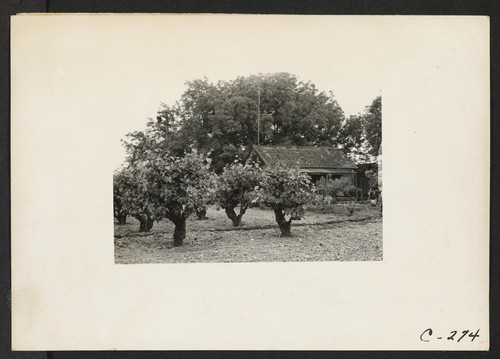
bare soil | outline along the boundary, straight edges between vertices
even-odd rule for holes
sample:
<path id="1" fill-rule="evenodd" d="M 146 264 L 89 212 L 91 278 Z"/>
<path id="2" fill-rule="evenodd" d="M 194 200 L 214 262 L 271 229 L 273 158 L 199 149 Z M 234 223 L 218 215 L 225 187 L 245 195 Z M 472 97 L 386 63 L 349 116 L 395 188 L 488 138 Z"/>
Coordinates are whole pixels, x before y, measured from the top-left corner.
<path id="1" fill-rule="evenodd" d="M 382 260 L 382 219 L 379 209 L 366 204 L 356 204 L 354 213 L 350 216 L 345 205 L 340 204 L 325 212 L 319 210 L 306 212 L 306 218 L 299 221 L 292 221 L 292 237 L 282 238 L 274 217 L 274 211 L 251 207 L 243 217 L 241 227 L 234 228 L 222 209 L 218 211 L 214 208 L 209 209 L 206 220 L 199 220 L 193 215 L 187 221 L 187 236 L 182 247 L 173 247 L 173 224 L 167 220 L 156 222 L 150 233 L 139 233 L 139 222 L 129 217 L 125 225 L 115 224 L 115 263 L 123 264 L 140 263 L 179 263 L 202 262 L 245 262 L 360 261 L 371 261 Z"/>

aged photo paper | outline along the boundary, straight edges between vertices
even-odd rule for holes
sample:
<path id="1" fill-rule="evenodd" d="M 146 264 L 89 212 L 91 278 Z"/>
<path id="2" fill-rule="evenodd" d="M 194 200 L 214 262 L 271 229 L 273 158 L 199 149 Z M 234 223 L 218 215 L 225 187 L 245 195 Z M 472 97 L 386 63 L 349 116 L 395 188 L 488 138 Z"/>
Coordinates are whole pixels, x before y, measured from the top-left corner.
<path id="1" fill-rule="evenodd" d="M 489 143 L 490 135 L 489 18 L 473 16 L 336 16 L 109 14 L 22 14 L 11 17 L 11 26 L 12 346 L 12 350 L 193 350 L 228 349 L 283 350 L 489 350 Z M 383 251 L 377 261 L 333 260 L 310 262 L 168 263 L 115 264 L 113 219 L 113 172 L 126 156 L 121 141 L 127 133 L 142 129 L 163 102 L 172 107 L 186 89 L 186 82 L 205 78 L 214 83 L 246 76 L 280 72 L 295 74 L 300 80 L 313 82 L 320 91 L 331 91 L 347 116 L 363 112 L 376 96 L 382 95 L 384 188 Z"/>

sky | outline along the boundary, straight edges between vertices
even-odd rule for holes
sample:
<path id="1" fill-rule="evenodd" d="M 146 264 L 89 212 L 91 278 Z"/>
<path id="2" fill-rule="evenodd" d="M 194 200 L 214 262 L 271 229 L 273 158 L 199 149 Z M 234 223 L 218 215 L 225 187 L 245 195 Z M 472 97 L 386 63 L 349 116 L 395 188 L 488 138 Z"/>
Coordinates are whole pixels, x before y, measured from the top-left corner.
<path id="1" fill-rule="evenodd" d="M 310 81 L 323 91 L 332 91 L 346 116 L 360 112 L 382 91 L 380 77 L 377 47 L 377 40 L 366 27 L 359 26 L 351 21 L 345 22 L 340 18 L 317 17 L 229 16 L 206 15 L 202 16 L 153 16 L 148 19 L 137 17 L 135 22 L 120 21 L 99 41 L 114 47 L 103 50 L 110 53 L 104 60 L 114 73 L 123 76 L 123 88 L 118 89 L 127 100 L 117 106 L 117 113 L 122 119 L 120 128 L 116 129 L 116 138 L 121 150 L 116 150 L 116 163 L 120 163 L 124 155 L 119 141 L 127 132 L 143 129 L 148 117 L 153 117 L 162 102 L 170 105 L 180 98 L 186 87 L 186 81 L 206 77 L 211 81 L 231 80 L 237 77 L 261 73 L 288 72 L 297 76 L 299 80 Z"/>
<path id="2" fill-rule="evenodd" d="M 102 121 L 108 124 L 103 130 L 111 140 L 109 154 L 116 167 L 123 161 L 125 153 L 120 141 L 129 132 L 144 129 L 147 119 L 154 116 L 162 102 L 172 105 L 186 89 L 186 81 L 207 77 L 210 81 L 231 80 L 237 77 L 261 73 L 288 72 L 297 76 L 299 80 L 313 82 L 319 90 L 333 93 L 346 116 L 360 112 L 382 91 L 382 76 L 386 54 L 378 44 L 392 31 L 370 17 L 289 16 L 199 15 L 173 15 L 85 16 L 51 16 L 38 18 L 37 31 L 45 36 L 31 46 L 37 54 L 36 65 L 44 69 L 48 88 L 64 88 L 59 93 L 53 92 L 54 102 L 65 103 L 76 112 L 89 116 L 89 121 Z"/>

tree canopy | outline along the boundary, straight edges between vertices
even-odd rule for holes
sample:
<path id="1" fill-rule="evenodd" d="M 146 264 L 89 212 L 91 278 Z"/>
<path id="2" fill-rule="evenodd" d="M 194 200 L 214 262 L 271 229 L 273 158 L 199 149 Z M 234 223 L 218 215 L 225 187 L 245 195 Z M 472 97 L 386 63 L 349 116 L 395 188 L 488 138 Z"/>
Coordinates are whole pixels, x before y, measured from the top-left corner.
<path id="1" fill-rule="evenodd" d="M 358 162 L 372 162 L 377 155 L 381 144 L 382 136 L 382 101 L 381 96 L 377 96 L 368 107 L 366 106 L 364 113 L 351 116 L 343 122 L 339 135 L 339 141 L 345 151 L 354 159 Z"/>
<path id="2" fill-rule="evenodd" d="M 382 103 L 381 96 L 377 96 L 373 101 L 371 105 L 366 108 L 364 119 L 364 125 L 366 133 L 366 139 L 370 147 L 370 155 L 377 156 L 381 143 L 382 137 L 381 130 L 382 132 Z"/>
<path id="3" fill-rule="evenodd" d="M 231 81 L 220 81 L 214 84 L 205 78 L 186 82 L 186 89 L 178 101 L 171 106 L 162 104 L 155 118 L 149 119 L 145 131 L 138 131 L 128 134 L 124 144 L 127 150 L 129 163 L 141 159 L 145 154 L 145 149 L 181 156 L 195 149 L 211 159 L 211 169 L 220 174 L 226 165 L 236 162 L 243 162 L 251 150 L 251 146 L 257 143 L 257 136 L 261 145 L 306 145 L 342 147 L 351 157 L 366 161 L 371 160 L 371 156 L 376 156 L 381 142 L 381 97 L 379 96 L 366 108 L 364 113 L 345 118 L 344 114 L 333 94 L 320 91 L 310 82 L 299 81 L 296 76 L 288 73 L 273 73 L 238 77 Z M 260 136 L 257 135 L 258 119 L 260 118 Z"/>
<path id="4" fill-rule="evenodd" d="M 220 173 L 226 164 L 231 163 L 235 160 L 242 160 L 249 153 L 251 145 L 257 143 L 257 121 L 260 111 L 260 144 L 277 145 L 337 145 L 339 132 L 344 118 L 343 112 L 332 94 L 318 91 L 313 83 L 300 81 L 293 75 L 287 73 L 263 74 L 244 77 L 239 77 L 232 81 L 221 81 L 215 84 L 211 83 L 206 79 L 187 82 L 187 89 L 175 107 L 181 123 L 180 136 L 187 145 L 197 148 L 200 152 L 209 154 L 213 161 L 212 166 L 215 171 Z"/>

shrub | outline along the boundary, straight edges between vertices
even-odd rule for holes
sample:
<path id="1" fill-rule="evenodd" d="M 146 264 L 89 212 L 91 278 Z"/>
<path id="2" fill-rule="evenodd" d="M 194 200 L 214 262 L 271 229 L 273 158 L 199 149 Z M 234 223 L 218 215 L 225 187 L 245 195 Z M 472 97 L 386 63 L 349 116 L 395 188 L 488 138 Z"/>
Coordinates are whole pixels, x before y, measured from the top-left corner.
<path id="1" fill-rule="evenodd" d="M 347 205 L 346 206 L 347 212 L 349 216 L 352 216 L 355 210 L 355 208 L 354 204 L 350 203 Z"/>
<path id="2" fill-rule="evenodd" d="M 363 192 L 361 188 L 357 188 L 356 195 L 357 193 L 357 199 L 358 201 L 362 201 L 363 199 Z"/>
<path id="3" fill-rule="evenodd" d="M 372 187 L 378 184 L 378 171 L 376 170 L 371 169 L 366 171 L 365 172 L 365 177 L 368 178 L 369 182 L 369 186 Z"/>
<path id="4" fill-rule="evenodd" d="M 310 203 L 311 207 L 320 209 L 323 211 L 333 205 L 337 203 L 337 199 L 333 197 L 327 195 L 323 195 L 316 193 L 315 194 Z"/>
<path id="5" fill-rule="evenodd" d="M 340 196 L 344 196 L 344 193 L 347 188 L 352 185 L 351 179 L 347 177 L 343 177 L 339 179 L 332 179 L 331 176 L 327 176 L 320 179 L 316 184 L 317 193 L 324 196 L 329 196 L 333 198 L 336 198 Z"/>
<path id="6" fill-rule="evenodd" d="M 357 193 L 357 187 L 353 185 L 348 185 L 344 190 L 344 195 L 347 196 L 352 197 L 356 197 Z"/>
<path id="7" fill-rule="evenodd" d="M 378 199 L 379 195 L 380 195 L 380 191 L 378 187 L 378 185 L 373 185 L 370 189 L 368 193 L 369 197 L 369 199 L 375 200 Z"/>

